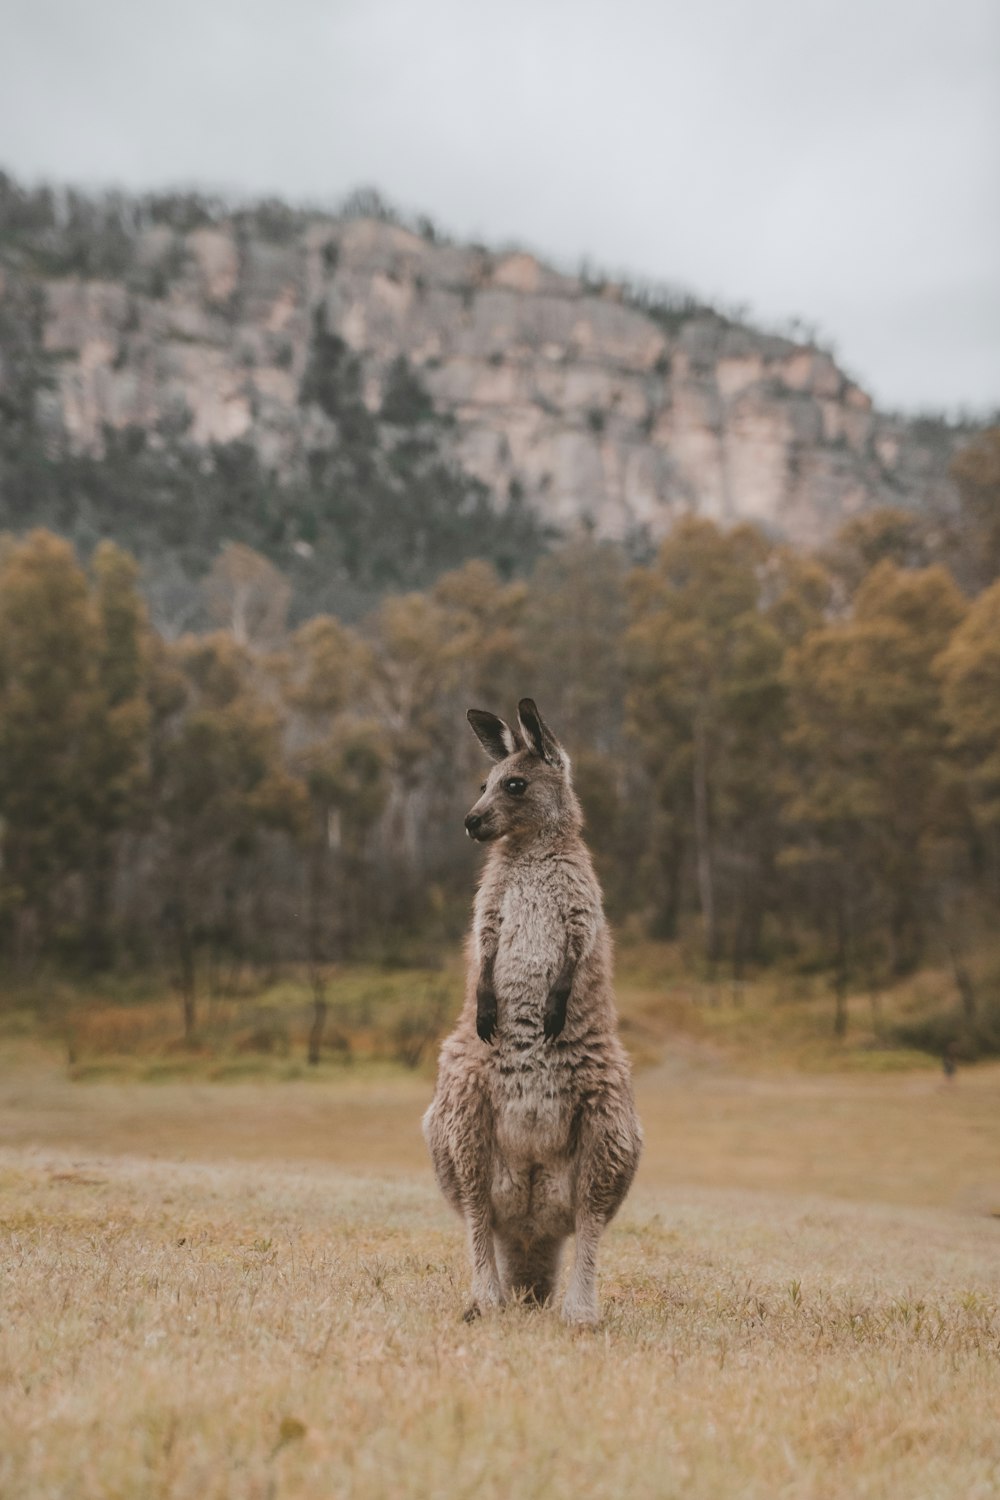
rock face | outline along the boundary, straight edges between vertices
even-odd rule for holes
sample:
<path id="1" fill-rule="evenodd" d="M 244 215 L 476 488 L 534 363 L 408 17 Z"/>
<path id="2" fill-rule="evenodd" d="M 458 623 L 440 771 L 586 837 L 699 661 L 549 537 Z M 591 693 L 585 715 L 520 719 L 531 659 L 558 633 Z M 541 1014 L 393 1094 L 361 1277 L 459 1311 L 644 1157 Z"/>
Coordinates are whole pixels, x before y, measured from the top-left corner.
<path id="1" fill-rule="evenodd" d="M 950 441 L 873 410 L 871 401 L 824 352 L 699 311 L 641 310 L 614 284 L 598 289 L 556 272 L 529 255 L 439 243 L 380 219 L 295 218 L 291 230 L 270 239 L 226 218 L 184 233 L 159 223 L 135 229 L 136 278 L 44 277 L 43 344 L 53 379 L 43 397 L 45 421 L 79 450 L 98 452 L 105 425 L 184 428 L 196 445 L 246 439 L 281 474 L 301 470 L 311 446 L 332 440 L 329 425 L 298 398 L 318 313 L 360 358 L 366 405 L 377 411 L 390 365 L 403 354 L 452 425 L 455 459 L 488 486 L 501 507 L 516 493 L 559 529 L 586 519 L 603 535 L 661 534 L 676 515 L 690 510 L 724 522 L 749 519 L 799 544 L 816 544 L 863 507 L 882 504 L 934 507 L 947 499 Z"/>

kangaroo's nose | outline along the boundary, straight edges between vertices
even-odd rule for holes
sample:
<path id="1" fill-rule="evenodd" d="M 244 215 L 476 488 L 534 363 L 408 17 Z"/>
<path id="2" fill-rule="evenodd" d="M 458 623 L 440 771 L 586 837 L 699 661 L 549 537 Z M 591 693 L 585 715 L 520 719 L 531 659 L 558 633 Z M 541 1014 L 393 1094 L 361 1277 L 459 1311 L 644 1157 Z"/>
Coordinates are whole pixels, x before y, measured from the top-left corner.
<path id="1" fill-rule="evenodd" d="M 475 833 L 483 821 L 480 815 L 473 813 L 469 813 L 465 820 L 465 828 L 470 835 Z"/>

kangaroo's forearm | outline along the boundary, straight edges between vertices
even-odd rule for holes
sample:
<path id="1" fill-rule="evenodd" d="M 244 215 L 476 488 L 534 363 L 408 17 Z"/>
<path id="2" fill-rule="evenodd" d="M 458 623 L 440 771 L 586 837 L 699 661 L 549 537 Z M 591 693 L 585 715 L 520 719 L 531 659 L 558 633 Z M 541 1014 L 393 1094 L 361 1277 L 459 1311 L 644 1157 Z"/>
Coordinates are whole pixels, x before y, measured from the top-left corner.
<path id="1" fill-rule="evenodd" d="M 592 938 L 592 914 L 584 908 L 570 910 L 566 922 L 565 945 L 562 963 L 548 993 L 543 1021 L 544 1036 L 551 1039 L 559 1035 L 565 1026 L 568 1005 L 578 965 Z"/>
<path id="2" fill-rule="evenodd" d="M 488 911 L 484 913 L 479 929 L 480 970 L 476 990 L 476 1027 L 480 1039 L 487 1042 L 491 1041 L 497 1026 L 497 1002 L 494 983 L 494 967 L 499 942 L 500 922 L 498 913 Z"/>
<path id="3" fill-rule="evenodd" d="M 481 967 L 484 971 L 488 964 L 491 974 L 499 945 L 501 926 L 501 915 L 498 907 L 488 907 L 479 914 L 477 925 L 477 941 Z"/>
<path id="4" fill-rule="evenodd" d="M 566 918 L 564 955 L 561 974 L 569 976 L 570 982 L 579 962 L 594 940 L 595 930 L 594 912 L 585 907 L 577 907 L 571 909 Z"/>

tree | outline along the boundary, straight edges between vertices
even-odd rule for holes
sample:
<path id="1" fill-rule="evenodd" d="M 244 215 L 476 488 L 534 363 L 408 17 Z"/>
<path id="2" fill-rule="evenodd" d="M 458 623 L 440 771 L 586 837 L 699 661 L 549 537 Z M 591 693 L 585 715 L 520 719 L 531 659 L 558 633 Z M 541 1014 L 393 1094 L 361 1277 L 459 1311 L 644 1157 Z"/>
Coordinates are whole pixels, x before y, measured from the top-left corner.
<path id="1" fill-rule="evenodd" d="M 87 940 L 92 961 L 97 967 L 106 964 L 113 954 L 109 929 L 111 896 L 120 836 L 142 816 L 148 781 L 148 740 L 150 720 L 148 693 L 149 627 L 146 610 L 138 591 L 138 565 L 111 541 L 97 547 L 91 565 L 95 606 L 99 627 L 96 667 L 103 703 L 95 719 L 88 780 L 89 830 L 86 878 L 88 893 Z"/>
<path id="2" fill-rule="evenodd" d="M 155 710 L 152 762 L 155 825 L 164 875 L 164 913 L 178 961 L 185 1035 L 190 1042 L 196 1031 L 195 963 L 197 946 L 212 920 L 224 922 L 230 942 L 238 942 L 233 911 L 236 892 L 265 829 L 297 830 L 304 815 L 305 791 L 283 765 L 279 717 L 256 689 L 250 657 L 229 636 L 218 634 L 201 638 L 185 637 L 174 647 L 160 648 L 153 698 Z"/>
<path id="3" fill-rule="evenodd" d="M 1000 894 L 1000 580 L 975 599 L 934 665 L 941 681 L 944 711 L 950 732 L 949 744 L 957 756 L 980 844 L 980 860 L 995 894 Z"/>
<path id="4" fill-rule="evenodd" d="M 289 583 L 270 561 L 243 543 L 228 543 L 216 557 L 204 585 L 211 615 L 216 624 L 228 630 L 238 646 L 274 646 L 284 635 L 291 592 Z"/>
<path id="5" fill-rule="evenodd" d="M 390 365 L 387 373 L 380 414 L 383 421 L 402 426 L 411 426 L 432 418 L 434 414 L 434 405 L 429 393 L 413 372 L 405 356 L 401 354 Z"/>
<path id="6" fill-rule="evenodd" d="M 824 560 L 828 569 L 844 586 L 849 597 L 853 595 L 866 577 L 880 562 L 890 561 L 900 568 L 918 568 L 927 566 L 931 560 L 926 521 L 916 513 L 893 507 L 880 507 L 851 518 L 839 530 L 833 542 L 825 549 Z"/>
<path id="7" fill-rule="evenodd" d="M 69 878 L 87 869 L 94 842 L 108 837 L 118 825 L 138 761 L 141 724 L 125 705 L 135 684 L 115 675 L 109 653 L 115 636 L 111 559 L 101 559 L 105 573 L 99 610 L 89 595 L 86 577 L 67 542 L 38 530 L 19 543 L 6 546 L 0 565 L 0 808 L 3 820 L 2 903 L 13 924 L 15 954 L 52 945 L 57 897 Z"/>
<path id="8" fill-rule="evenodd" d="M 826 908 L 833 911 L 839 985 L 878 921 L 886 927 L 891 971 L 900 974 L 914 965 L 923 945 L 928 887 L 937 846 L 950 826 L 954 811 L 945 761 L 945 734 L 940 688 L 932 665 L 963 614 L 963 601 L 950 575 L 940 567 L 905 572 L 886 560 L 877 566 L 856 592 L 852 617 L 816 628 L 790 653 L 785 673 L 792 715 L 787 737 L 792 766 L 786 804 L 790 851 L 800 872 L 809 865 L 818 874 Z"/>
<path id="9" fill-rule="evenodd" d="M 470 704 L 458 703 L 462 695 L 476 702 L 493 701 L 513 702 L 523 694 L 524 675 L 532 671 L 535 657 L 528 639 L 530 628 L 527 618 L 529 590 L 524 582 L 503 580 L 491 562 L 476 558 L 441 576 L 430 591 L 433 602 L 445 613 L 440 617 L 447 639 L 446 653 L 450 669 L 448 680 L 462 713 Z"/>
<path id="10" fill-rule="evenodd" d="M 342 946 L 357 933 L 358 912 L 351 921 L 352 882 L 361 879 L 359 864 L 366 836 L 384 806 L 387 747 L 383 728 L 375 721 L 370 704 L 372 662 L 370 650 L 355 634 L 332 618 L 319 616 L 303 625 L 292 639 L 289 655 L 281 665 L 287 720 L 288 761 L 308 793 L 308 814 L 301 827 L 299 841 L 307 856 L 307 904 L 306 945 L 309 964 L 315 969 L 328 955 L 332 925 Z M 337 864 L 343 874 L 335 920 L 328 909 L 330 878 Z"/>
<path id="11" fill-rule="evenodd" d="M 958 488 L 960 503 L 961 548 L 979 585 L 987 584 L 1000 575 L 1000 426 L 994 426 L 983 432 L 957 454 L 952 463 L 951 472 Z"/>
<path id="12" fill-rule="evenodd" d="M 762 582 L 769 549 L 760 534 L 745 526 L 725 533 L 709 522 L 690 518 L 671 532 L 652 567 L 635 572 L 631 590 L 632 622 L 626 640 L 629 680 L 628 711 L 652 783 L 666 815 L 670 857 L 678 867 L 684 848 L 692 846 L 707 957 L 712 962 L 722 952 L 723 916 L 719 902 L 720 864 L 728 877 L 731 946 L 735 956 L 755 945 L 759 916 L 758 898 L 767 860 L 765 810 L 773 800 L 771 746 L 780 738 L 783 692 L 780 675 L 783 642 L 762 608 Z"/>
<path id="13" fill-rule="evenodd" d="M 535 695 L 565 743 L 609 752 L 619 746 L 624 707 L 623 636 L 628 616 L 626 562 L 622 550 L 585 532 L 572 538 L 537 564 L 527 596 L 524 624 L 527 645 L 533 656 Z"/>
<path id="14" fill-rule="evenodd" d="M 761 608 L 787 648 L 799 644 L 808 633 L 823 624 L 830 615 L 834 590 L 830 573 L 817 557 L 800 553 L 788 546 L 781 546 L 774 549 L 766 558 L 759 574 Z"/>
<path id="15" fill-rule="evenodd" d="M 528 673 L 503 701 L 514 702 L 527 692 L 534 697 L 572 755 L 572 777 L 587 818 L 588 838 L 611 912 L 626 909 L 635 898 L 636 850 L 646 846 L 645 803 L 650 792 L 642 771 L 624 750 L 625 675 L 623 643 L 628 614 L 627 581 L 628 564 L 623 549 L 583 530 L 538 563 L 526 596 L 522 630 Z"/>
<path id="16" fill-rule="evenodd" d="M 472 790 L 482 779 L 480 754 L 464 720 L 468 707 L 514 702 L 523 693 L 532 658 L 526 646 L 523 626 L 526 592 L 524 584 L 504 581 L 486 561 L 475 561 L 441 577 L 429 592 L 386 599 L 370 623 L 369 638 L 372 648 L 371 707 L 382 728 L 387 757 L 388 797 L 380 832 L 384 873 L 379 895 L 396 928 L 419 912 L 426 919 L 433 909 L 447 915 L 447 893 L 469 874 L 473 851 L 462 837 L 462 817 L 470 804 Z"/>
<path id="17" fill-rule="evenodd" d="M 305 856 L 306 909 L 305 944 L 314 1001 L 314 1020 L 310 1036 L 309 1062 L 318 1063 L 326 1014 L 326 966 L 335 942 L 342 948 L 356 933 L 360 917 L 362 874 L 360 866 L 364 839 L 384 806 L 386 745 L 382 730 L 364 710 L 371 677 L 371 653 L 354 634 L 331 617 L 317 617 L 301 627 L 291 642 L 290 654 L 280 664 L 285 702 L 290 714 L 288 734 L 290 764 L 306 790 L 307 806 L 297 840 Z M 341 874 L 335 917 L 331 909 L 331 883 L 337 870 Z"/>

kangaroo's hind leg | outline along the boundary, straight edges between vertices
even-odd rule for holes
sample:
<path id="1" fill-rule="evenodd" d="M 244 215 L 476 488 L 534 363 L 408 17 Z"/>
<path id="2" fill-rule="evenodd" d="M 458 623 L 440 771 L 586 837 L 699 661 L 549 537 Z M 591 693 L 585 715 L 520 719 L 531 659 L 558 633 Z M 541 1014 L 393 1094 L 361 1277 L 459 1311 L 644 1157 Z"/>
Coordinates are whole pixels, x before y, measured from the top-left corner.
<path id="1" fill-rule="evenodd" d="M 492 1170 L 492 1116 L 484 1093 L 453 1078 L 450 1087 L 437 1096 L 424 1118 L 424 1129 L 438 1180 L 448 1200 L 461 1213 L 467 1226 L 472 1275 L 472 1301 L 465 1314 L 467 1322 L 486 1310 L 502 1305 L 503 1297 L 495 1256 L 490 1189 Z"/>
<path id="2" fill-rule="evenodd" d="M 617 1100 L 612 1099 L 589 1105 L 580 1125 L 575 1202 L 575 1258 L 561 1312 L 565 1321 L 585 1325 L 596 1324 L 599 1314 L 596 1283 L 597 1252 L 601 1235 L 627 1194 L 638 1164 L 642 1141 L 641 1132 L 630 1096 L 624 1095 Z"/>
<path id="3" fill-rule="evenodd" d="M 429 1151 L 435 1175 L 440 1189 L 448 1204 L 459 1213 L 463 1213 L 461 1186 L 449 1148 L 447 1132 L 443 1127 L 434 1101 L 426 1112 L 422 1121 L 422 1129 Z"/>
<path id="4" fill-rule="evenodd" d="M 464 1315 L 465 1322 L 473 1321 L 485 1311 L 502 1306 L 505 1299 L 497 1267 L 489 1201 L 488 1197 L 475 1194 L 466 1200 L 465 1215 L 469 1237 L 470 1258 L 472 1263 L 472 1300 Z"/>

